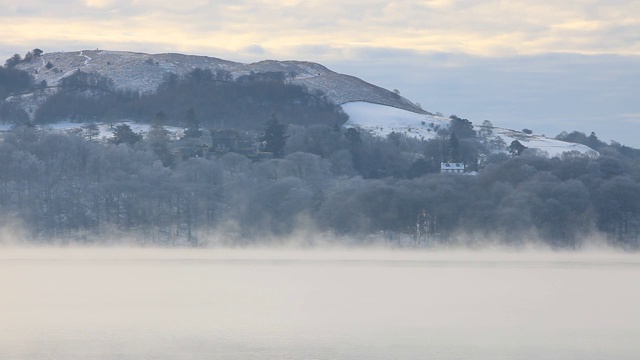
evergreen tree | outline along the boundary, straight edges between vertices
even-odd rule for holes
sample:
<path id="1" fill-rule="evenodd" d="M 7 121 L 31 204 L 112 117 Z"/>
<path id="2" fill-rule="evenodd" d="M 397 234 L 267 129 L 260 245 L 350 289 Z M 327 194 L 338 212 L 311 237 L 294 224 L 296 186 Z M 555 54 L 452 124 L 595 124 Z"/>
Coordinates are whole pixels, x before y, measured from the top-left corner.
<path id="1" fill-rule="evenodd" d="M 512 156 L 520 156 L 525 149 L 527 149 L 527 147 L 521 144 L 518 140 L 513 140 L 509 147 L 509 150 Z"/>
<path id="2" fill-rule="evenodd" d="M 467 119 L 461 118 L 455 115 L 450 115 L 449 129 L 452 133 L 455 132 L 460 139 L 473 138 L 476 136 L 476 132 L 473 128 L 472 122 Z"/>
<path id="3" fill-rule="evenodd" d="M 15 66 L 21 62 L 22 60 L 21 56 L 18 54 L 14 54 L 14 55 L 5 61 L 5 68 L 11 68 Z"/>
<path id="4" fill-rule="evenodd" d="M 154 153 L 162 162 L 164 166 L 170 166 L 173 160 L 169 149 L 169 144 L 170 140 L 169 136 L 169 132 L 164 126 L 167 116 L 161 111 L 156 113 L 150 127 L 147 139 L 150 147 Z"/>
<path id="5" fill-rule="evenodd" d="M 202 135 L 202 131 L 200 127 L 200 124 L 196 117 L 195 112 L 193 108 L 189 108 L 185 115 L 185 127 L 184 138 L 200 138 Z"/>
<path id="6" fill-rule="evenodd" d="M 32 76 L 25 71 L 9 67 L 0 67 L 0 101 L 13 94 L 17 93 L 26 92 L 29 90 L 34 88 L 34 80 Z"/>
<path id="7" fill-rule="evenodd" d="M 347 149 L 351 157 L 352 165 L 354 169 L 360 172 L 363 170 L 363 157 L 364 159 L 363 142 L 362 137 L 359 130 L 353 127 L 346 130 L 344 135 L 347 140 Z"/>
<path id="8" fill-rule="evenodd" d="M 264 143 L 263 148 L 264 152 L 271 152 L 275 158 L 282 158 L 284 154 L 284 149 L 288 136 L 286 133 L 287 127 L 285 124 L 281 124 L 274 113 L 271 118 L 267 122 L 263 133 L 259 140 Z"/>
<path id="9" fill-rule="evenodd" d="M 460 144 L 455 132 L 452 132 L 449 138 L 448 145 L 448 159 L 449 161 L 457 163 L 461 161 L 460 146 Z"/>
<path id="10" fill-rule="evenodd" d="M 346 130 L 345 136 L 349 142 L 352 146 L 357 146 L 362 144 L 362 139 L 360 133 L 357 128 L 350 128 Z"/>
<path id="11" fill-rule="evenodd" d="M 114 135 L 111 141 L 116 144 L 126 143 L 127 144 L 132 145 L 141 140 L 142 140 L 142 135 L 134 132 L 128 124 L 121 124 L 116 127 L 114 131 Z"/>
<path id="12" fill-rule="evenodd" d="M 601 147 L 602 143 L 598 138 L 595 133 L 596 132 L 591 132 L 590 136 L 588 137 L 585 145 L 586 145 L 595 150 L 597 150 Z"/>

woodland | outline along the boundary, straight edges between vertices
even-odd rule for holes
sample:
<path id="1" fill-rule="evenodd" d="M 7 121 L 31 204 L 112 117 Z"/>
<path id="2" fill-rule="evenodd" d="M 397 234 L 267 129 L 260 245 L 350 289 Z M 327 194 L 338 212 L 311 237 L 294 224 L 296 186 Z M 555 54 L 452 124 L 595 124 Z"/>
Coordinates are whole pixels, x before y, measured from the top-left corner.
<path id="1" fill-rule="evenodd" d="M 562 140 L 585 144 L 595 150 L 592 154 L 569 152 L 553 158 L 515 142 L 508 146 L 491 135 L 491 122 L 474 127 L 471 121 L 452 115 L 448 128 L 439 129 L 437 138 L 423 141 L 395 133 L 379 138 L 357 128 L 345 128 L 346 114 L 318 94 L 308 95 L 302 88 L 286 85 L 277 74 L 254 74 L 232 81 L 220 73 L 196 70 L 183 79 L 170 76 L 156 94 L 144 95 L 114 91 L 108 80 L 77 71 L 35 114 L 35 123 L 55 122 L 64 116 L 110 123 L 114 129 L 114 137 L 102 141 L 89 121 L 80 130 L 66 133 L 41 130 L 11 102 L 3 101 L 0 108 L 4 119 L 12 119 L 13 128 L 0 137 L 0 227 L 13 229 L 27 243 L 108 243 L 123 240 L 162 246 L 207 246 L 222 242 L 226 244 L 267 243 L 306 233 L 346 243 L 384 242 L 406 246 L 467 245 L 498 243 L 519 247 L 534 241 L 556 248 L 581 248 L 588 239 L 597 238 L 623 248 L 638 248 L 640 231 L 640 151 L 614 142 L 608 144 L 578 131 L 557 135 Z M 235 151 L 190 153 L 183 150 L 212 146 L 211 130 L 221 127 L 222 120 L 269 157 L 252 157 Z M 45 89 L 47 84 L 34 84 L 24 75 L 8 66 L 0 67 L 0 94 L 4 97 L 30 89 Z M 135 134 L 114 119 L 135 114 L 153 124 L 145 136 Z M 441 161 L 463 162 L 475 175 L 440 175 Z M 172 124 L 186 128 L 182 134 L 171 134 L 164 126 Z"/>

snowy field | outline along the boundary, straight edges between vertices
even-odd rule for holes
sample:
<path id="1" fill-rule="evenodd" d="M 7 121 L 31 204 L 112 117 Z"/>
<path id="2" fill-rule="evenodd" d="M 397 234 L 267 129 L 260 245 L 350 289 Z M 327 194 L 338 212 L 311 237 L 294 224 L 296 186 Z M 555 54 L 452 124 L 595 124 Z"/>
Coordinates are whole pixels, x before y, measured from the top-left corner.
<path id="1" fill-rule="evenodd" d="M 351 117 L 345 125 L 347 127 L 358 127 L 379 136 L 386 136 L 393 132 L 404 134 L 411 137 L 427 140 L 436 137 L 437 128 L 448 126 L 449 119 L 444 117 L 438 117 L 422 114 L 415 113 L 392 107 L 364 102 L 350 102 L 342 105 L 343 110 Z"/>
<path id="2" fill-rule="evenodd" d="M 436 137 L 437 129 L 447 127 L 450 120 L 449 118 L 415 113 L 387 106 L 363 102 L 352 102 L 341 105 L 350 118 L 345 127 L 358 127 L 379 136 L 386 136 L 393 132 L 400 133 L 413 138 L 428 140 Z M 584 154 L 596 153 L 595 151 L 584 145 L 565 142 L 533 134 L 529 135 L 518 131 L 496 127 L 493 127 L 494 135 L 500 136 L 508 146 L 513 140 L 517 140 L 528 148 L 537 149 L 545 152 L 551 157 L 560 156 L 563 152 L 577 151 Z M 479 124 L 475 124 L 475 130 L 479 129 Z"/>
<path id="3" fill-rule="evenodd" d="M 97 139 L 106 140 L 112 138 L 115 129 L 118 125 L 125 124 L 129 125 L 133 132 L 145 135 L 149 132 L 150 124 L 143 124 L 127 121 L 121 121 L 112 125 L 100 123 L 96 123 L 100 131 Z M 62 132 L 81 132 L 86 123 L 66 122 L 59 122 L 61 123 L 50 124 L 39 126 L 39 129 Z M 169 131 L 170 136 L 173 138 L 177 138 L 181 136 L 184 130 L 185 129 L 179 127 L 165 126 L 165 129 Z M 0 132 L 10 130 L 13 125 L 4 124 L 0 124 Z"/>
<path id="4" fill-rule="evenodd" d="M 538 149 L 547 153 L 549 157 L 558 157 L 567 152 L 576 151 L 583 154 L 598 154 L 596 151 L 582 144 L 570 143 L 537 135 L 530 135 L 519 133 L 515 136 L 513 131 L 505 129 L 494 128 L 494 133 L 503 138 L 507 145 L 511 143 L 514 140 L 518 140 L 523 145 L 529 148 Z"/>

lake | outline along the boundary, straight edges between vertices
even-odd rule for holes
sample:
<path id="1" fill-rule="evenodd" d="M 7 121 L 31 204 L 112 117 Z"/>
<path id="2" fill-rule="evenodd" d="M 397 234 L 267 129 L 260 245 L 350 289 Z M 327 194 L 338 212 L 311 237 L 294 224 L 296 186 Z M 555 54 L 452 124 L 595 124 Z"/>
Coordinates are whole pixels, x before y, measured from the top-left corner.
<path id="1" fill-rule="evenodd" d="M 640 353 L 640 255 L 612 252 L 509 252 L 362 250 L 80 249 L 0 248 L 0 359 L 137 359 L 582 359 L 637 359 Z"/>

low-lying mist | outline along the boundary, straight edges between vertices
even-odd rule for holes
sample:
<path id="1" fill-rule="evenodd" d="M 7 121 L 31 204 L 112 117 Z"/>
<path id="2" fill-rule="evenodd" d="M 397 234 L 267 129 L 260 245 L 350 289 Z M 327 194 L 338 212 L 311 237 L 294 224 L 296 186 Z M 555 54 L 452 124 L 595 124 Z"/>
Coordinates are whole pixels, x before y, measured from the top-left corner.
<path id="1" fill-rule="evenodd" d="M 640 291 L 634 285 L 640 274 L 640 259 L 638 255 L 614 249 L 558 251 L 548 249 L 456 248 L 411 249 L 387 246 L 349 247 L 252 246 L 227 248 L 92 247 L 67 245 L 63 246 L 8 246 L 0 248 L 0 319 L 0 359 L 120 359 L 273 359 L 296 358 L 323 359 L 455 359 L 538 358 L 635 359 L 639 351 Z"/>
<path id="2" fill-rule="evenodd" d="M 14 248 L 93 249 L 98 252 L 108 249 L 171 249 L 188 251 L 196 254 L 198 250 L 213 249 L 220 251 L 237 250 L 292 251 L 303 250 L 311 252 L 334 251 L 390 251 L 395 253 L 406 252 L 488 252 L 495 251 L 505 253 L 572 251 L 585 252 L 601 251 L 608 252 L 635 252 L 638 247 L 613 242 L 605 235 L 595 231 L 584 235 L 572 246 L 554 244 L 541 237 L 534 231 L 522 232 L 515 238 L 511 238 L 502 231 L 491 233 L 485 231 L 476 233 L 462 232 L 450 233 L 446 239 L 434 237 L 418 237 L 408 234 L 381 232 L 365 234 L 338 235 L 331 232 L 322 232 L 308 217 L 300 216 L 296 225 L 287 235 L 275 234 L 268 230 L 258 231 L 258 235 L 242 235 L 237 232 L 237 223 L 219 224 L 220 230 L 199 235 L 196 243 L 185 237 L 174 237 L 172 241 L 153 241 L 137 231 L 116 231 L 105 235 L 85 234 L 81 237 L 70 237 L 63 233 L 60 237 L 39 238 L 35 240 L 27 227 L 23 226 L 19 219 L 9 218 L 0 224 L 0 249 Z"/>

